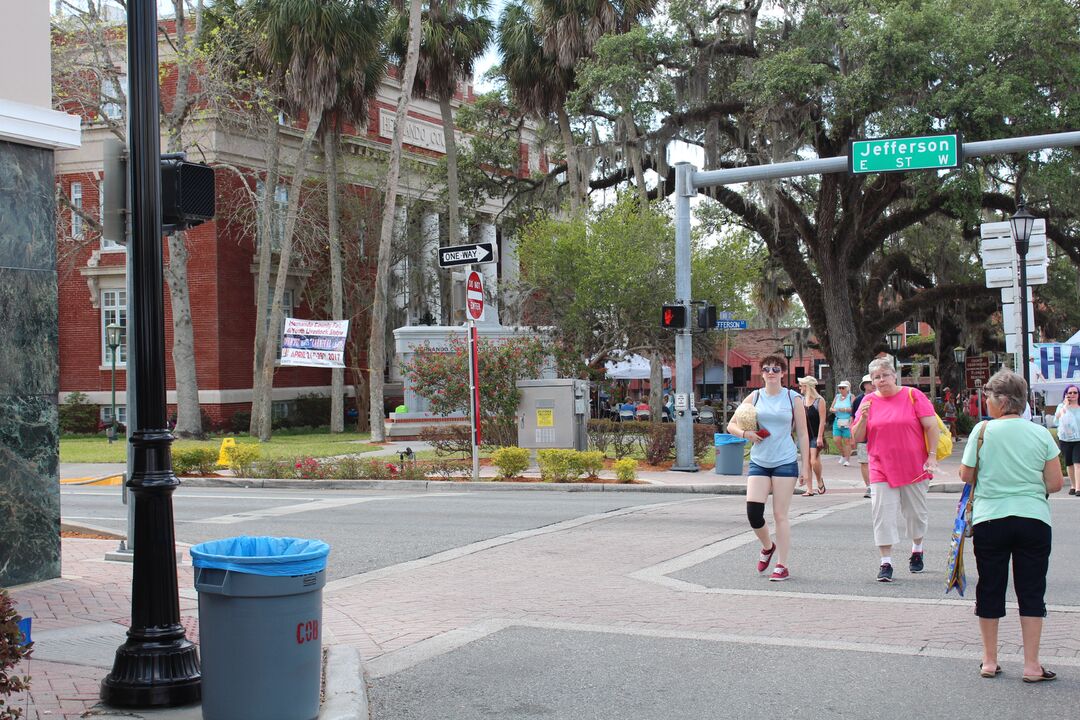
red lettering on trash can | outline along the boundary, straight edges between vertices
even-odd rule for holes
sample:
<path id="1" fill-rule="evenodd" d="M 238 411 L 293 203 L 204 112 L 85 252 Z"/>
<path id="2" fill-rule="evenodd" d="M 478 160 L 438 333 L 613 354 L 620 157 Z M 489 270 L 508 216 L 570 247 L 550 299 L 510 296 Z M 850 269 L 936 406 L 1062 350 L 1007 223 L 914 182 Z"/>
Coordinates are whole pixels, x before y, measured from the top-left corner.
<path id="1" fill-rule="evenodd" d="M 319 624 L 318 620 L 310 620 L 306 622 L 298 623 L 296 631 L 296 640 L 298 644 L 301 644 L 319 639 Z"/>

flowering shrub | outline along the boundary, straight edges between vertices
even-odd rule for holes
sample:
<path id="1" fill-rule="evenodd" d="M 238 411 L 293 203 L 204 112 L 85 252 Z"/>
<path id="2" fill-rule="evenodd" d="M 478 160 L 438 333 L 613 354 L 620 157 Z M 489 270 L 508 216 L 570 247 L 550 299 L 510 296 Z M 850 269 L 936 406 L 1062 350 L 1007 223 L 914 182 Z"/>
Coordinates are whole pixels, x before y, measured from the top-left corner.
<path id="1" fill-rule="evenodd" d="M 535 338 L 513 338 L 498 342 L 481 338 L 478 342 L 478 355 L 481 413 L 486 416 L 513 417 L 517 411 L 520 395 L 515 384 L 519 380 L 539 377 L 547 354 L 541 341 Z M 448 339 L 449 352 L 439 352 L 425 345 L 417 347 L 412 360 L 403 364 L 402 371 L 409 378 L 418 394 L 429 401 L 432 412 L 444 416 L 456 412 L 468 414 L 469 396 L 468 348 L 465 338 L 453 335 Z"/>
<path id="2" fill-rule="evenodd" d="M 573 467 L 578 473 L 593 479 L 597 478 L 599 473 L 603 468 L 604 454 L 599 451 L 583 451 L 575 453 L 573 460 Z"/>
<path id="3" fill-rule="evenodd" d="M 191 449 L 174 450 L 172 454 L 173 470 L 177 475 L 196 474 L 212 474 L 217 468 L 218 452 L 211 448 L 195 448 Z"/>
<path id="4" fill-rule="evenodd" d="M 228 462 L 228 466 L 238 477 L 251 477 L 255 462 L 259 458 L 260 450 L 257 445 L 249 443 L 245 443 L 225 448 L 226 457 Z"/>
<path id="5" fill-rule="evenodd" d="M 296 470 L 297 477 L 303 479 L 322 478 L 326 477 L 326 470 L 315 457 L 304 457 L 295 462 L 294 466 Z"/>
<path id="6" fill-rule="evenodd" d="M 541 473 L 541 479 L 545 482 L 569 482 L 577 477 L 574 458 L 576 451 L 563 449 L 542 449 L 537 451 L 537 460 Z"/>

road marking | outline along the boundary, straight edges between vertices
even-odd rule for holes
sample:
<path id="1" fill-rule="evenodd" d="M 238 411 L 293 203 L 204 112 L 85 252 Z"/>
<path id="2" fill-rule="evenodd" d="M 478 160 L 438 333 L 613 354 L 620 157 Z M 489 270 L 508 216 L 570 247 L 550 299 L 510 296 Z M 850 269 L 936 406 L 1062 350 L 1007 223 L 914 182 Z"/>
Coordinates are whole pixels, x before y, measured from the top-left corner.
<path id="1" fill-rule="evenodd" d="M 408 495 L 323 499 L 289 505 L 280 506 L 218 516 L 204 519 L 193 522 L 208 524 L 234 524 L 259 519 L 272 518 L 301 513 L 321 511 L 378 501 L 421 498 L 442 497 L 466 494 L 464 493 L 440 493 L 437 497 L 429 493 Z"/>
<path id="2" fill-rule="evenodd" d="M 669 630 L 550 621 L 491 619 L 443 633 L 401 649 L 375 657 L 365 663 L 368 677 L 378 679 L 393 675 L 506 629 L 517 627 L 569 632 L 601 633 L 639 637 L 731 643 L 735 644 L 829 650 L 976 661 L 982 658 L 981 651 L 963 651 L 921 647 L 852 642 L 706 632 Z M 1054 656 L 1054 665 L 1080 667 L 1080 658 Z M 1023 664 L 1024 660 L 1022 653 L 1001 653 L 998 661 Z"/>
<path id="3" fill-rule="evenodd" d="M 754 597 L 783 597 L 797 599 L 834 600 L 870 603 L 943 606 L 973 607 L 974 599 L 948 598 L 927 598 L 868 596 L 846 594 L 724 588 L 716 588 L 671 577 L 675 573 L 698 565 L 757 540 L 753 531 L 745 531 L 734 535 L 720 538 L 698 549 L 628 574 L 630 578 L 663 586 L 678 592 Z M 821 508 L 790 519 L 790 525 L 821 519 L 833 513 L 866 506 L 865 501 L 857 501 L 839 505 Z M 1065 613 L 1080 613 L 1080 606 L 1048 605 L 1047 611 Z M 1010 609 L 1018 609 L 1017 603 L 1007 601 L 1006 606 Z"/>

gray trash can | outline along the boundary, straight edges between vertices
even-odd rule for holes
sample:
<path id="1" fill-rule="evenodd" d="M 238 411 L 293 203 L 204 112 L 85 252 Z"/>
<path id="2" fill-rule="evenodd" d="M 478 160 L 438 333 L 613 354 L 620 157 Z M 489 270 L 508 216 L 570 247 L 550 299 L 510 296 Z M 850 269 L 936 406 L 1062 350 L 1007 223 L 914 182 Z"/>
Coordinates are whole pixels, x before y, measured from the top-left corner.
<path id="1" fill-rule="evenodd" d="M 714 441 L 716 461 L 714 471 L 718 475 L 741 475 L 743 471 L 743 466 L 745 439 L 726 433 L 714 433 Z"/>
<path id="2" fill-rule="evenodd" d="M 244 536 L 202 543 L 191 548 L 199 606 L 199 629 L 202 675 L 202 712 L 204 720 L 314 720 L 320 714 L 322 593 L 329 545 L 319 540 Z"/>

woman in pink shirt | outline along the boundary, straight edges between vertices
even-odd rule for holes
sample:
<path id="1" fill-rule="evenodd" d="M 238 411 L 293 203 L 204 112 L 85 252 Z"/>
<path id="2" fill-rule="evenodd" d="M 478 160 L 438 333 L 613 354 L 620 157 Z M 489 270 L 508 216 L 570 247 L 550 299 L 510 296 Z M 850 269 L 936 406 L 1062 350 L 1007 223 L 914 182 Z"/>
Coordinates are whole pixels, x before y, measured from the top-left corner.
<path id="1" fill-rule="evenodd" d="M 900 540 L 897 528 L 898 515 L 903 517 L 912 542 L 909 570 L 914 573 L 922 572 L 924 567 L 922 542 L 927 528 L 927 493 L 929 481 L 938 468 L 936 455 L 927 451 L 927 447 L 937 448 L 939 430 L 933 406 L 923 393 L 914 388 L 897 386 L 892 357 L 886 356 L 871 361 L 868 372 L 877 391 L 865 397 L 859 407 L 852 431 L 856 442 L 866 441 L 868 451 L 874 533 L 881 557 L 877 581 L 891 583 L 893 572 L 891 554 L 892 546 Z"/>

